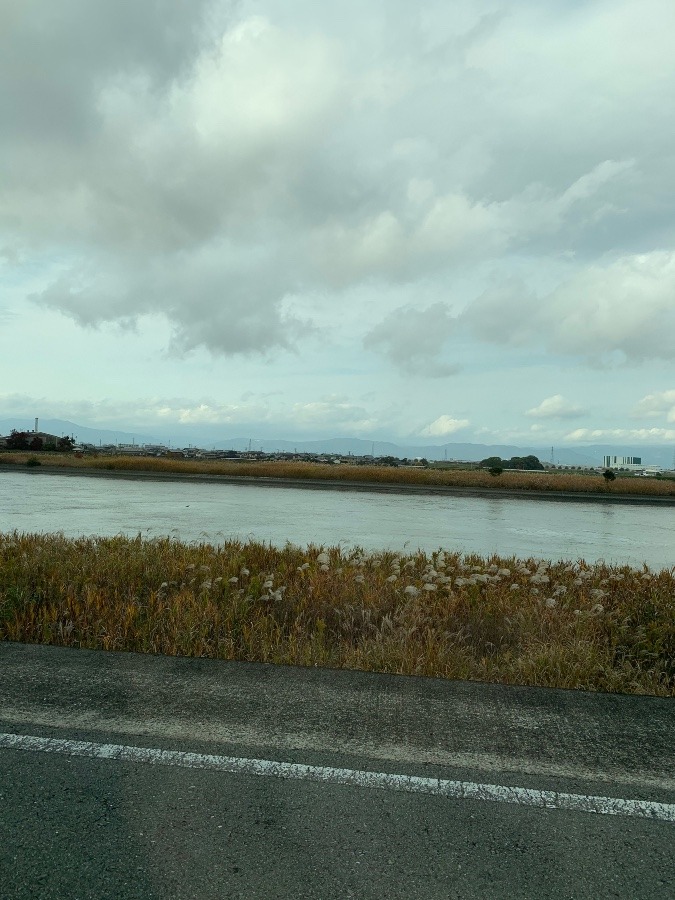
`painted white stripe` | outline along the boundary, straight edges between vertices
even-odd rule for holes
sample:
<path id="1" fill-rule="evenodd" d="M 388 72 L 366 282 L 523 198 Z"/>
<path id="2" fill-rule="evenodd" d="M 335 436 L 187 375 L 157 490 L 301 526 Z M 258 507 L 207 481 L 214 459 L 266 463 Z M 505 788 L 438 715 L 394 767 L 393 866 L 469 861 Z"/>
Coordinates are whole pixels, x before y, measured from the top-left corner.
<path id="1" fill-rule="evenodd" d="M 430 778 L 425 777 L 291 763 L 262 759 L 239 758 L 141 747 L 68 740 L 7 733 L 0 733 L 0 749 L 34 751 L 148 764 L 215 770 L 235 774 L 303 780 L 333 784 L 425 794 L 453 799 L 491 801 L 549 809 L 563 809 L 581 812 L 646 818 L 675 823 L 675 804 L 539 790 L 518 787 Z"/>

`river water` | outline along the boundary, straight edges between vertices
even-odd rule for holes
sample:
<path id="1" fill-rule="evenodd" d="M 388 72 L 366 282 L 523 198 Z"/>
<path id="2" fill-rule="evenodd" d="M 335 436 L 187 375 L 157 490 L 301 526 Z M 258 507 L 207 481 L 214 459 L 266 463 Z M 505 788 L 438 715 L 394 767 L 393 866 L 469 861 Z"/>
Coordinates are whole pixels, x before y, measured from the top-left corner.
<path id="1" fill-rule="evenodd" d="M 181 540 L 217 543 L 230 538 L 250 538 L 282 546 L 287 542 L 299 544 L 358 546 L 372 550 L 445 550 L 537 558 L 598 561 L 659 569 L 675 566 L 675 507 L 591 502 L 569 502 L 518 498 L 372 493 L 345 490 L 285 488 L 250 484 L 218 484 L 193 481 L 159 481 L 50 474 L 27 471 L 0 471 L 0 530 L 106 536 L 121 534 L 154 537 L 169 535 Z"/>

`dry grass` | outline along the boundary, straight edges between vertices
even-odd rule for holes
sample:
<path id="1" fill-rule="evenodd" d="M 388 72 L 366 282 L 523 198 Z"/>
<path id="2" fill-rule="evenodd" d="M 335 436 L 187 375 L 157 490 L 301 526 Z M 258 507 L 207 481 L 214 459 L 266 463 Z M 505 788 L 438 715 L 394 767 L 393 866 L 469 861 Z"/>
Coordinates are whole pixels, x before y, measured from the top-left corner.
<path id="1" fill-rule="evenodd" d="M 77 539 L 12 533 L 0 536 L 0 639 L 67 646 L 354 669 L 563 688 L 675 696 L 675 570 L 654 572 L 576 563 L 475 557 L 448 553 L 402 555 L 290 546 L 280 549 L 258 543 L 184 544 L 168 539 L 147 541 L 122 537 Z"/>
<path id="2" fill-rule="evenodd" d="M 49 453 L 38 456 L 42 464 L 70 468 L 144 473 L 210 475 L 364 482 L 383 484 L 408 484 L 431 487 L 440 486 L 486 489 L 577 492 L 610 495 L 675 496 L 675 481 L 667 479 L 619 477 L 608 485 L 600 474 L 570 474 L 563 472 L 505 472 L 496 478 L 485 471 L 321 464 L 285 461 L 243 461 L 209 460 L 205 461 L 144 457 L 75 456 Z M 0 453 L 0 465 L 25 465 L 32 453 Z"/>

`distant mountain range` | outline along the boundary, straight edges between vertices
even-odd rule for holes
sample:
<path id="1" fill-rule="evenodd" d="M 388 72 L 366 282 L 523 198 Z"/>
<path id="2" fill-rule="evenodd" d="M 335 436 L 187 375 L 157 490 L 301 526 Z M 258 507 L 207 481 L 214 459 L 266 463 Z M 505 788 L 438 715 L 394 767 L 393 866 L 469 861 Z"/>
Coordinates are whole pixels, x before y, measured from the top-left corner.
<path id="1" fill-rule="evenodd" d="M 251 449 L 272 452 L 294 452 L 388 456 L 403 458 L 423 457 L 432 461 L 449 460 L 478 461 L 490 456 L 497 456 L 508 459 L 514 456 L 534 455 L 544 462 L 551 462 L 551 447 L 525 446 L 450 442 L 438 445 L 420 444 L 404 445 L 378 440 L 374 441 L 348 437 L 319 440 L 297 440 L 293 441 L 267 438 L 257 440 L 243 437 L 217 439 L 215 429 L 204 430 L 173 430 L 170 442 L 173 447 L 198 446 L 206 448 L 242 450 Z M 668 445 L 643 445 L 595 444 L 586 446 L 554 447 L 554 463 L 563 465 L 600 466 L 604 455 L 640 456 L 645 465 L 657 465 L 670 470 L 673 466 L 673 447 Z M 95 444 L 141 444 L 170 443 L 164 428 L 153 434 L 87 427 L 65 420 L 40 418 L 39 430 L 58 435 L 73 435 L 78 441 Z M 0 419 L 0 434 L 7 435 L 12 430 L 32 430 L 35 422 L 22 418 Z"/>
<path id="2" fill-rule="evenodd" d="M 233 438 L 215 443 L 216 449 L 244 450 L 249 448 L 268 451 L 322 453 L 386 456 L 414 458 L 421 457 L 434 461 L 449 460 L 478 461 L 494 455 L 508 460 L 514 456 L 536 455 L 543 462 L 551 462 L 551 447 L 521 446 L 501 444 L 458 443 L 450 442 L 439 445 L 399 445 L 395 443 L 351 438 L 338 438 L 311 441 L 255 440 L 244 438 Z M 600 466 L 604 455 L 639 456 L 645 465 L 657 465 L 667 468 L 673 467 L 673 447 L 654 445 L 640 447 L 632 446 L 598 444 L 586 446 L 554 447 L 554 464 L 585 466 Z"/>

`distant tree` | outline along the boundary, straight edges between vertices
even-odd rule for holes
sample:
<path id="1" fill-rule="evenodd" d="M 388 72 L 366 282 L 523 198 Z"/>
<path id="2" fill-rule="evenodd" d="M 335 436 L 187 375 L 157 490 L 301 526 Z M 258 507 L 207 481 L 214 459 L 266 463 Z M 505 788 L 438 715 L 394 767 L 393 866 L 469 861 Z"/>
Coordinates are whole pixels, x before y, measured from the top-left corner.
<path id="1" fill-rule="evenodd" d="M 29 449 L 33 451 L 38 451 L 42 450 L 44 445 L 42 440 L 39 436 L 34 436 L 29 443 Z"/>
<path id="2" fill-rule="evenodd" d="M 541 462 L 535 455 L 529 455 L 524 457 L 522 461 L 525 464 L 521 467 L 530 470 L 544 470 L 544 466 Z"/>
<path id="3" fill-rule="evenodd" d="M 603 473 L 603 477 L 607 483 L 614 481 L 616 477 L 615 473 L 610 469 L 606 469 Z"/>
<path id="4" fill-rule="evenodd" d="M 75 442 L 72 437 L 65 436 L 58 439 L 57 444 L 57 449 L 60 451 L 70 451 L 73 449 Z"/>
<path id="5" fill-rule="evenodd" d="M 497 456 L 493 456 L 483 460 L 479 463 L 479 467 L 488 469 L 496 467 L 502 469 L 537 470 L 544 470 L 544 466 L 536 456 L 529 455 L 524 457 L 513 457 L 509 460 L 504 460 Z"/>
<path id="6" fill-rule="evenodd" d="M 532 455 L 529 455 L 524 457 L 512 457 L 508 465 L 508 468 L 527 470 L 543 470 L 544 466 L 536 456 Z"/>
<path id="7" fill-rule="evenodd" d="M 6 444 L 7 449 L 16 450 L 25 450 L 29 449 L 30 439 L 30 432 L 20 432 L 16 430 L 12 430 L 11 433 L 7 439 Z"/>
<path id="8" fill-rule="evenodd" d="M 479 464 L 480 468 L 502 467 L 502 469 L 504 465 L 504 461 L 498 456 L 493 456 L 482 460 Z"/>
<path id="9" fill-rule="evenodd" d="M 496 477 L 502 474 L 503 470 L 504 469 L 500 466 L 491 466 L 488 470 L 490 475 Z"/>
<path id="10" fill-rule="evenodd" d="M 397 467 L 399 464 L 398 458 L 391 456 L 384 456 L 379 458 L 380 465 L 385 465 L 393 467 Z"/>

